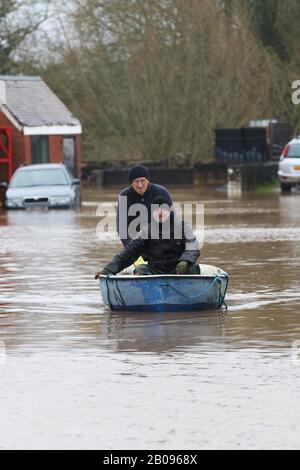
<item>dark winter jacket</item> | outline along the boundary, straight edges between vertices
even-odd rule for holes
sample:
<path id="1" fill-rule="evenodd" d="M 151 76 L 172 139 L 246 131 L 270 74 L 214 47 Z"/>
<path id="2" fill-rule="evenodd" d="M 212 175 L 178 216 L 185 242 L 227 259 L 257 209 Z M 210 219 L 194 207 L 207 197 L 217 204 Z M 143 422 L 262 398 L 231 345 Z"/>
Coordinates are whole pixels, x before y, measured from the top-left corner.
<path id="1" fill-rule="evenodd" d="M 147 191 L 144 196 L 139 195 L 132 187 L 126 188 L 119 196 L 118 204 L 117 221 L 117 229 L 124 247 L 128 246 L 131 240 L 127 232 L 129 226 L 132 221 L 135 220 L 136 216 L 128 216 L 126 221 L 127 214 L 130 207 L 136 204 L 141 204 L 145 205 L 148 210 L 148 224 L 151 220 L 151 205 L 153 201 L 157 196 L 161 196 L 165 197 L 171 207 L 173 204 L 171 196 L 167 189 L 162 186 L 155 184 L 150 183 Z M 125 238 L 120 235 L 120 230 L 121 226 L 125 227 L 125 231 L 127 236 Z M 121 197 L 127 197 L 127 204 L 123 204 L 124 198 L 121 202 Z M 140 227 L 140 231 L 145 227 Z"/>
<path id="2" fill-rule="evenodd" d="M 200 255 L 199 244 L 190 225 L 182 221 L 176 220 L 173 213 L 171 215 L 171 222 L 170 239 L 163 239 L 163 225 L 155 223 L 157 227 L 153 227 L 153 222 L 143 229 L 138 239 L 131 241 L 128 246 L 109 263 L 104 269 L 110 272 L 116 274 L 132 264 L 142 255 L 149 265 L 154 267 L 163 274 L 171 274 L 176 269 L 176 265 L 181 261 L 186 261 L 192 265 L 196 263 Z M 183 235 L 176 235 L 181 232 Z"/>

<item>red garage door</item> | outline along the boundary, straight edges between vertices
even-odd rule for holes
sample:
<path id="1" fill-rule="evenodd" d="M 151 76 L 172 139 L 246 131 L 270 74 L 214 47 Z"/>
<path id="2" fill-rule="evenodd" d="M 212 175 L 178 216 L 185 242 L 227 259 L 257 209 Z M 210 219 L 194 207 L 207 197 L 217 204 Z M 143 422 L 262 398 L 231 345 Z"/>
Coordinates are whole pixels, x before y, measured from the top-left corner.
<path id="1" fill-rule="evenodd" d="M 12 162 L 12 135 L 10 127 L 0 127 L 0 175 L 1 181 L 9 182 L 12 176 L 13 169 Z"/>

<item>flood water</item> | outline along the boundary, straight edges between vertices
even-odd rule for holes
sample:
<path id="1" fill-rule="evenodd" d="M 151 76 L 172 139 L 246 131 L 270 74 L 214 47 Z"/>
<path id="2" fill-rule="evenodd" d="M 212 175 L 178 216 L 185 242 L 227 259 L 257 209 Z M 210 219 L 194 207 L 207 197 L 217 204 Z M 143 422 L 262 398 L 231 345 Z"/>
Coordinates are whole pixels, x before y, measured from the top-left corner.
<path id="1" fill-rule="evenodd" d="M 104 307 L 94 276 L 119 249 L 119 243 L 96 238 L 96 226 L 100 219 L 96 215 L 97 203 L 115 201 L 117 190 L 85 191 L 82 211 L 39 212 L 0 212 L 0 449 L 134 449 L 287 448 L 300 449 L 300 358 L 292 347 L 293 342 L 300 341 L 300 222 L 300 194 L 282 196 L 276 192 L 269 195 L 248 194 L 233 200 L 223 192 L 187 189 L 173 192 L 174 200 L 205 202 L 206 241 L 201 256 L 202 263 L 219 266 L 230 274 L 230 286 L 227 299 L 228 312 L 206 312 L 195 314 L 112 314 Z"/>

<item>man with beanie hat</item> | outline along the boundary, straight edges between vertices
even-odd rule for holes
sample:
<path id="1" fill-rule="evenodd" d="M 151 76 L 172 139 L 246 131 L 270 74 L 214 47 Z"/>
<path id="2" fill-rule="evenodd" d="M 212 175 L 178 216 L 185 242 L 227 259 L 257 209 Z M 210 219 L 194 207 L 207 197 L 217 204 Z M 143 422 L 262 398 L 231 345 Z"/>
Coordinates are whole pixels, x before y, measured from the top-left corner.
<path id="1" fill-rule="evenodd" d="M 150 177 L 148 169 L 144 166 L 140 165 L 136 165 L 129 169 L 128 175 L 131 186 L 122 191 L 118 199 L 117 227 L 120 238 L 125 248 L 129 244 L 133 237 L 128 233 L 128 229 L 131 223 L 136 219 L 139 212 L 139 208 L 147 211 L 147 216 L 144 224 L 140 224 L 139 231 L 151 221 L 151 206 L 155 197 L 160 196 L 166 198 L 168 205 L 172 206 L 173 203 L 170 194 L 166 188 L 157 184 L 150 183 Z M 134 215 L 130 214 L 130 208 L 135 209 L 136 210 Z"/>
<path id="2" fill-rule="evenodd" d="M 136 165 L 130 169 L 128 173 L 130 183 L 140 178 L 144 178 L 148 180 L 149 181 L 150 180 L 150 176 L 147 168 L 141 165 Z"/>
<path id="3" fill-rule="evenodd" d="M 200 255 L 199 244 L 191 226 L 187 223 L 176 218 L 174 213 L 168 202 L 167 198 L 160 196 L 153 199 L 151 214 L 151 222 L 143 229 L 138 238 L 130 242 L 125 249 L 112 260 L 104 269 L 101 273 L 96 274 L 96 280 L 101 275 L 117 274 L 124 269 L 133 264 L 136 259 L 143 254 L 144 259 L 149 263 L 138 266 L 135 271 L 135 275 L 158 275 L 167 274 L 188 275 L 200 275 L 200 268 L 197 262 Z"/>

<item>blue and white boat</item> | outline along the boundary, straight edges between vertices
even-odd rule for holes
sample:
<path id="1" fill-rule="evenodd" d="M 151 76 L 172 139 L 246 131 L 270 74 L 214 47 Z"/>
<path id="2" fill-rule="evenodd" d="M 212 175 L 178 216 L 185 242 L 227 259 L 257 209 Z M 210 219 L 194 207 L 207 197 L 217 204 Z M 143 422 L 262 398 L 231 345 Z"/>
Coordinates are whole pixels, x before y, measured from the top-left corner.
<path id="1" fill-rule="evenodd" d="M 168 275 L 136 276 L 132 275 L 100 276 L 100 282 L 101 292 L 104 303 L 111 311 L 136 312 L 156 312 L 160 313 L 167 312 L 190 312 L 208 310 L 217 310 L 222 308 L 225 304 L 225 297 L 227 292 L 229 277 L 226 272 L 216 267 L 205 265 L 200 265 L 201 271 L 201 275 Z"/>

